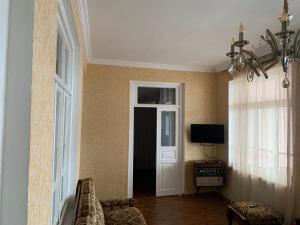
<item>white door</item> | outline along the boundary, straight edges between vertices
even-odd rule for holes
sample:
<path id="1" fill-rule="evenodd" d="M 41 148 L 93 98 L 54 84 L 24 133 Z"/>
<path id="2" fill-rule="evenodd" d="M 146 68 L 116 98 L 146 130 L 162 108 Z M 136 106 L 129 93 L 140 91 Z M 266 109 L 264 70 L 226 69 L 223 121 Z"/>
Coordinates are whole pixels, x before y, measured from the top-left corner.
<path id="1" fill-rule="evenodd" d="M 178 145 L 179 141 L 178 134 L 178 124 L 179 120 L 177 108 L 166 108 L 160 107 L 162 108 L 157 108 L 157 159 L 156 182 L 156 196 L 160 196 L 175 195 L 179 193 L 178 182 L 179 167 L 178 152 Z"/>

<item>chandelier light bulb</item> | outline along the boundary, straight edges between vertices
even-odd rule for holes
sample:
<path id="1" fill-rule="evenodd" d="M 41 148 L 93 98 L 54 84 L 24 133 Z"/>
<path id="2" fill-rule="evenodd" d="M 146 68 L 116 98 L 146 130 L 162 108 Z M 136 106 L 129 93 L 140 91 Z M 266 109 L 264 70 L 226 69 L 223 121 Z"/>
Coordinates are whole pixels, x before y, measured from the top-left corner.
<path id="1" fill-rule="evenodd" d="M 245 29 L 243 23 L 242 22 L 240 23 L 239 32 L 241 33 L 245 31 Z"/>

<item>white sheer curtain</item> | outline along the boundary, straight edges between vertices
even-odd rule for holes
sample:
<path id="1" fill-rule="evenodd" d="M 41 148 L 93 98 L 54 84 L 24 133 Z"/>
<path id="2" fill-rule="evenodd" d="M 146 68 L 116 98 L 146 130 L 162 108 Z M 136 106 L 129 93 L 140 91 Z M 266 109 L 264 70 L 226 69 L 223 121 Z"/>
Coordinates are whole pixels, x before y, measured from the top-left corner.
<path id="1" fill-rule="evenodd" d="M 300 173 L 299 172 L 300 167 L 299 163 L 300 159 L 300 153 L 299 149 L 300 145 L 300 121 L 297 115 L 300 113 L 300 101 L 299 103 L 300 95 L 300 81 L 299 77 L 300 73 L 300 63 L 295 62 L 292 67 L 291 72 L 293 79 L 291 89 L 291 99 L 289 103 L 290 119 L 289 117 L 290 133 L 287 135 L 291 136 L 290 141 L 288 147 L 288 154 L 290 150 L 290 157 L 288 162 L 287 173 L 288 178 L 287 185 L 287 192 L 285 220 L 285 225 L 293 224 L 293 219 L 295 215 L 296 211 L 296 197 L 297 199 L 296 192 L 296 187 Z"/>
<path id="2" fill-rule="evenodd" d="M 281 66 L 277 66 L 269 71 L 269 79 L 257 78 L 251 83 L 247 82 L 246 74 L 241 74 L 229 83 L 229 163 L 233 168 L 233 172 L 231 175 L 232 200 L 236 201 L 243 200 L 254 200 L 262 202 L 284 214 L 289 206 L 293 206 L 293 200 L 288 200 L 292 189 L 290 189 L 293 183 L 291 178 L 293 174 L 293 156 L 293 125 L 292 121 L 295 115 L 289 107 L 293 102 L 293 80 L 291 87 L 287 89 L 282 88 L 281 83 L 283 78 Z M 293 211 L 293 207 L 290 207 L 289 213 Z M 288 218 L 292 217 L 292 212 Z"/>

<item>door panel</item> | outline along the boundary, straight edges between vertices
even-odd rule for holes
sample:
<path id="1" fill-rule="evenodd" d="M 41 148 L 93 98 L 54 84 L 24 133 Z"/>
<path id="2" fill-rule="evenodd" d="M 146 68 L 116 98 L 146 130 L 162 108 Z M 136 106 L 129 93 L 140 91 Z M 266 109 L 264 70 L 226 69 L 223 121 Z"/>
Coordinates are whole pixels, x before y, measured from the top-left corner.
<path id="1" fill-rule="evenodd" d="M 162 174 L 161 179 L 162 177 L 161 184 L 162 182 L 161 189 L 165 191 L 166 191 L 170 189 L 174 189 L 175 186 L 176 188 L 176 176 L 175 178 L 176 170 L 176 165 L 172 164 L 161 164 L 161 172 Z"/>
<path id="2" fill-rule="evenodd" d="M 178 109 L 174 108 L 158 108 L 157 111 L 157 171 L 156 194 L 158 196 L 162 196 L 173 195 L 178 194 L 178 184 L 177 180 L 178 168 Z"/>
<path id="3" fill-rule="evenodd" d="M 176 151 L 164 151 L 166 152 L 162 152 L 161 155 L 161 159 L 164 160 L 176 160 Z"/>

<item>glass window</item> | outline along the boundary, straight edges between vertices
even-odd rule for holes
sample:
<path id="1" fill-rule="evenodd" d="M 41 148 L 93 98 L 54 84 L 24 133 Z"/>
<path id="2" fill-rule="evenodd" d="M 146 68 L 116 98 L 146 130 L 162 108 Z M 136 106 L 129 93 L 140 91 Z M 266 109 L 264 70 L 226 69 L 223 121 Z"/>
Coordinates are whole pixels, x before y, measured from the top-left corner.
<path id="1" fill-rule="evenodd" d="M 233 169 L 246 176 L 252 177 L 252 179 L 260 179 L 269 184 L 281 185 L 282 187 L 286 186 L 287 177 L 286 174 L 287 160 L 289 156 L 287 152 L 288 140 L 288 100 L 287 90 L 292 90 L 281 88 L 282 76 L 281 70 L 278 66 L 269 71 L 269 79 L 256 79 L 252 83 L 244 82 L 243 76 L 230 82 L 229 86 L 229 163 L 232 165 Z"/>
<path id="2" fill-rule="evenodd" d="M 69 174 L 69 164 L 70 138 L 71 140 L 70 134 L 72 98 L 70 87 L 71 87 L 71 71 L 70 66 L 71 52 L 66 41 L 62 35 L 58 32 L 57 37 L 56 74 L 58 79 L 56 79 L 56 88 L 55 97 L 56 101 L 55 110 L 55 141 L 53 158 L 53 169 L 52 208 L 52 225 L 56 225 L 60 222 L 62 214 L 66 205 L 66 199 L 68 198 Z"/>
<path id="3" fill-rule="evenodd" d="M 62 159 L 63 166 L 63 170 L 66 170 L 67 168 L 68 151 L 69 147 L 70 135 L 70 127 L 69 129 L 70 123 L 70 100 L 68 95 L 65 95 L 64 110 L 65 108 L 64 121 L 64 140 L 63 155 L 63 161 Z"/>
<path id="4" fill-rule="evenodd" d="M 58 178 L 59 172 L 59 155 L 61 151 L 62 143 L 62 120 L 61 113 L 63 105 L 63 95 L 62 91 L 58 89 L 56 93 L 56 115 L 55 132 L 55 136 L 54 163 L 54 182 L 56 182 Z"/>
<path id="5" fill-rule="evenodd" d="M 57 38 L 57 44 L 56 61 L 56 74 L 61 78 L 62 78 L 63 68 L 62 69 L 63 65 L 62 59 L 63 59 L 62 55 L 63 51 L 63 41 L 61 36 L 59 32 L 58 31 Z"/>
<path id="6" fill-rule="evenodd" d="M 67 179 L 65 174 L 62 178 L 61 187 L 61 197 L 60 201 L 63 202 L 67 196 Z"/>
<path id="7" fill-rule="evenodd" d="M 61 218 L 61 212 L 63 212 L 63 208 L 65 207 L 65 203 L 68 196 L 68 180 L 69 172 L 68 170 L 69 166 L 68 153 L 70 149 L 70 136 L 71 104 L 70 95 L 65 91 L 63 87 L 60 86 L 58 81 L 56 91 L 55 126 L 55 146 L 54 151 L 53 174 L 53 190 L 52 217 L 54 222 L 53 225 L 57 223 Z"/>
<path id="8" fill-rule="evenodd" d="M 58 219 L 58 195 L 57 191 L 54 191 L 52 198 L 53 205 L 52 216 L 52 224 L 56 224 Z"/>
<path id="9" fill-rule="evenodd" d="M 175 105 L 176 103 L 176 89 L 174 88 L 163 88 L 145 87 L 138 87 L 138 104 L 160 104 Z"/>
<path id="10" fill-rule="evenodd" d="M 58 32 L 57 37 L 57 43 L 56 62 L 56 73 L 59 78 L 63 81 L 63 84 L 70 88 L 71 86 L 71 79 L 70 68 L 71 56 L 70 51 L 68 47 L 68 44 L 64 40 L 62 35 Z"/>
<path id="11" fill-rule="evenodd" d="M 66 85 L 69 86 L 70 86 L 69 70 L 69 52 L 66 48 L 64 51 L 65 51 L 64 58 L 65 58 L 64 61 L 64 76 L 63 80 L 64 80 Z"/>
<path id="12" fill-rule="evenodd" d="M 161 145 L 164 146 L 175 146 L 176 128 L 176 112 L 172 111 L 169 112 L 165 111 L 163 111 L 161 117 Z"/>

